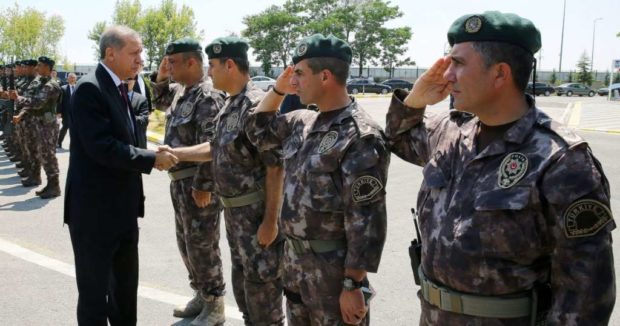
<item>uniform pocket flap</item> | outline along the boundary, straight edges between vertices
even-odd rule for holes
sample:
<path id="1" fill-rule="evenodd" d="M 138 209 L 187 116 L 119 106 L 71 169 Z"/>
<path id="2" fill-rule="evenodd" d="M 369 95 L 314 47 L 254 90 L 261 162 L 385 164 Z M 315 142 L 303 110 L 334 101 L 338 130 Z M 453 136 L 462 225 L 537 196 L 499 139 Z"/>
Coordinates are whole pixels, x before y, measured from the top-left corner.
<path id="1" fill-rule="evenodd" d="M 480 192 L 477 196 L 475 200 L 474 206 L 477 211 L 504 210 L 520 210 L 524 208 L 529 204 L 531 191 L 530 187 L 510 187 L 512 188 L 498 189 Z"/>
<path id="2" fill-rule="evenodd" d="M 428 188 L 432 188 L 434 189 L 446 187 L 448 179 L 442 169 L 438 166 L 436 161 L 433 160 L 426 164 L 423 170 L 424 180 L 425 183 Z"/>

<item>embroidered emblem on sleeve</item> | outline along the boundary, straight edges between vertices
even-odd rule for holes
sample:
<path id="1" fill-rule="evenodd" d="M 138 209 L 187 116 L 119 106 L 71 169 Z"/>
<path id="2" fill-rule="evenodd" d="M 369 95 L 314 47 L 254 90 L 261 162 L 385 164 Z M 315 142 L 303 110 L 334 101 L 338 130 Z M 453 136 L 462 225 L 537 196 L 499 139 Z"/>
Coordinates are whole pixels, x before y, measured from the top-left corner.
<path id="1" fill-rule="evenodd" d="M 575 202 L 565 211 L 564 218 L 565 233 L 568 238 L 586 237 L 594 235 L 608 223 L 612 220 L 612 215 L 610 209 L 605 205 L 599 201 L 588 199 L 584 199 Z"/>
<path id="2" fill-rule="evenodd" d="M 233 112 L 235 113 L 230 114 L 226 121 L 226 129 L 227 131 L 231 131 L 235 130 L 238 124 L 239 119 L 239 115 L 237 112 Z"/>
<path id="3" fill-rule="evenodd" d="M 498 185 L 502 188 L 509 188 L 513 186 L 524 176 L 527 171 L 528 165 L 528 160 L 526 156 L 521 153 L 515 152 L 507 155 L 502 161 L 500 165 L 498 180 Z"/>
<path id="4" fill-rule="evenodd" d="M 352 187 L 352 197 L 353 201 L 357 203 L 369 200 L 373 198 L 377 193 L 383 189 L 383 186 L 380 180 L 372 176 L 361 176 L 354 181 Z"/>

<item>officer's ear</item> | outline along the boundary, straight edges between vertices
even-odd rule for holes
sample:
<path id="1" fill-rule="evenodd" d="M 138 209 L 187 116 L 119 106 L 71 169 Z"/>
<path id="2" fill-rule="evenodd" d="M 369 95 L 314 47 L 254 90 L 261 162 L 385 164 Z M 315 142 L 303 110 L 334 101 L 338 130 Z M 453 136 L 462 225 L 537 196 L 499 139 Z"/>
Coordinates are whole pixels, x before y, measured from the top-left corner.
<path id="1" fill-rule="evenodd" d="M 512 82 L 512 70 L 510 66 L 506 63 L 501 62 L 497 64 L 492 68 L 494 73 L 494 84 L 495 88 L 500 88 L 504 87 Z"/>

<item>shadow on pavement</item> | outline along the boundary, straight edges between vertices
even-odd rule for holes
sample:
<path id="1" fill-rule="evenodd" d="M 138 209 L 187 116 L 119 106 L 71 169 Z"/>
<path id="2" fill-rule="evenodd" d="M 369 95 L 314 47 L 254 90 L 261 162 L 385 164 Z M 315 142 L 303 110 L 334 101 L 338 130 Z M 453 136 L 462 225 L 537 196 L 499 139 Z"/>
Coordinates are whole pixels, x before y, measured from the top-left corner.
<path id="1" fill-rule="evenodd" d="M 19 184 L 10 188 L 2 189 L 0 189 L 0 196 L 19 196 L 24 195 L 29 192 L 30 192 L 32 188 L 28 188 L 24 187 L 20 184 Z"/>
<path id="2" fill-rule="evenodd" d="M 23 201 L 9 202 L 10 203 L 0 205 L 0 211 L 30 211 L 39 209 L 47 205 L 48 202 L 54 199 L 42 199 L 37 196 Z M 55 197 L 58 198 L 63 198 L 61 197 Z"/>
<path id="3" fill-rule="evenodd" d="M 194 318 L 186 318 L 172 324 L 170 325 L 173 326 L 186 326 L 190 324 L 193 319 Z"/>

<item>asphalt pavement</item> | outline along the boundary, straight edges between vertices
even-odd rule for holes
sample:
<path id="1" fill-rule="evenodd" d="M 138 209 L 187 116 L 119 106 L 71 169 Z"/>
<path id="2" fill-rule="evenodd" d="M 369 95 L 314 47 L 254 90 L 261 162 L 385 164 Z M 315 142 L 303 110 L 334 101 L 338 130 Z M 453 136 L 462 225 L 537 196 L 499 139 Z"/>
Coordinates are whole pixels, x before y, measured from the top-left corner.
<path id="1" fill-rule="evenodd" d="M 73 257 L 67 227 L 62 225 L 63 197 L 43 201 L 34 195 L 35 188 L 24 188 L 20 184 L 13 165 L 0 150 L 0 269 L 3 273 L 0 282 L 0 325 L 76 325 L 75 310 L 77 295 L 73 270 Z M 151 174 L 144 176 L 146 200 L 146 217 L 140 220 L 140 285 L 138 315 L 138 325 L 186 325 L 189 321 L 172 317 L 173 306 L 190 298 L 192 294 L 187 281 L 187 274 L 179 256 L 175 239 L 173 210 L 169 194 L 169 179 L 165 173 L 154 170 Z M 422 179 L 421 169 L 392 156 L 387 186 L 388 199 L 388 235 L 379 272 L 370 276 L 370 281 L 378 293 L 371 305 L 371 322 L 375 325 L 414 325 L 418 323 L 419 305 L 408 258 L 407 248 L 414 232 L 409 209 L 415 205 L 416 195 Z M 616 153 L 620 139 L 620 102 L 608 102 L 602 97 L 551 97 L 538 97 L 537 104 L 555 119 L 569 124 L 590 143 L 594 153 L 601 161 L 612 188 L 612 212 L 620 212 L 620 200 L 614 195 L 620 193 L 620 166 Z M 227 305 L 228 325 L 242 325 L 230 288 L 230 257 L 223 225 L 221 245 L 228 291 L 225 300 Z M 389 97 L 360 97 L 357 101 L 383 126 Z M 69 154 L 67 149 L 58 151 L 62 183 L 64 187 Z M 444 101 L 427 110 L 446 110 L 448 103 Z M 620 325 L 620 315 L 615 311 L 610 325 Z M 68 147 L 70 139 L 63 146 Z M 614 243 L 616 253 L 620 252 Z"/>

